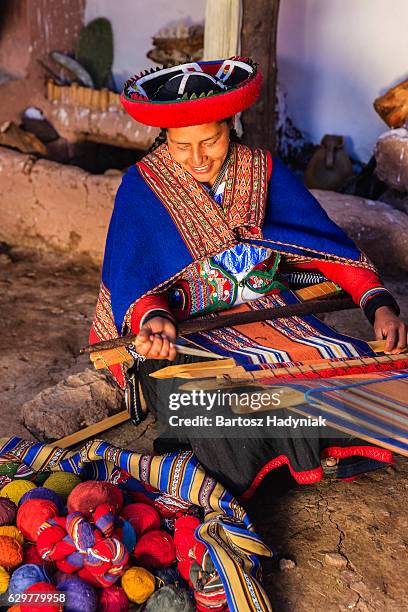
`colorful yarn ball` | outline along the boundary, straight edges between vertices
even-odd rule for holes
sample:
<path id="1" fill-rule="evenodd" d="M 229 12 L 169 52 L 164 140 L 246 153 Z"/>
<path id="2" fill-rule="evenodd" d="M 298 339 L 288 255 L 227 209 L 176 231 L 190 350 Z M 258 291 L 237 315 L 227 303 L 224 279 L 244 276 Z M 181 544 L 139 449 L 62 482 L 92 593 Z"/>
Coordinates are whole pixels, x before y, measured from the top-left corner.
<path id="1" fill-rule="evenodd" d="M 64 612 L 96 612 L 98 605 L 98 599 L 95 589 L 88 583 L 82 580 L 79 577 L 75 576 L 66 579 L 58 584 L 58 590 L 66 594 L 66 600 L 64 610 Z"/>
<path id="2" fill-rule="evenodd" d="M 149 505 L 144 503 L 134 503 L 126 506 L 122 511 L 121 516 L 130 522 L 134 528 L 138 537 L 149 531 L 160 529 L 160 516 L 156 509 Z"/>
<path id="3" fill-rule="evenodd" d="M 65 500 L 66 500 L 71 492 L 77 485 L 81 483 L 81 479 L 77 475 L 67 472 L 54 472 L 44 481 L 43 486 L 54 491 L 59 495 Z"/>
<path id="4" fill-rule="evenodd" d="M 27 540 L 34 542 L 37 540 L 39 527 L 47 520 L 58 515 L 58 508 L 54 503 L 45 499 L 30 499 L 22 504 L 19 508 L 17 514 L 17 526 Z"/>
<path id="5" fill-rule="evenodd" d="M 28 491 L 37 487 L 35 484 L 27 480 L 21 479 L 23 480 L 15 480 L 7 484 L 1 489 L 0 493 L 0 497 L 8 498 L 17 505 L 24 494 Z"/>
<path id="6" fill-rule="evenodd" d="M 15 594 L 22 593 L 32 585 L 32 584 L 40 582 L 51 582 L 50 578 L 45 570 L 41 566 L 34 564 L 25 564 L 15 569 L 10 579 L 9 590 L 10 594 Z"/>
<path id="7" fill-rule="evenodd" d="M 40 602 L 36 603 L 32 602 L 28 605 L 22 605 L 21 608 L 23 611 L 28 610 L 31 612 L 62 612 L 67 609 L 65 609 L 62 603 L 56 603 L 44 604 L 44 602 Z M 59 592 L 54 585 L 47 582 L 38 582 L 33 584 L 25 590 L 25 593 L 30 594 L 30 593 L 37 594 L 58 594 Z"/>
<path id="8" fill-rule="evenodd" d="M 7 569 L 13 569 L 17 567 L 22 563 L 23 557 L 22 546 L 13 538 L 9 536 L 4 535 L 0 537 L 0 565 Z"/>
<path id="9" fill-rule="evenodd" d="M 176 560 L 176 551 L 172 537 L 166 532 L 159 530 L 154 530 L 146 533 L 140 538 L 136 544 L 133 554 L 138 563 L 144 567 L 155 568 L 168 567 Z"/>
<path id="10" fill-rule="evenodd" d="M 104 481 L 86 481 L 79 484 L 73 489 L 69 495 L 67 503 L 69 513 L 75 512 L 79 512 L 85 515 L 88 520 L 92 518 L 93 513 L 98 506 L 105 504 L 111 505 L 115 513 L 119 512 L 123 505 L 123 495 L 122 491 L 112 484 Z"/>
<path id="11" fill-rule="evenodd" d="M 56 492 L 51 489 L 44 487 L 37 487 L 26 492 L 22 497 L 19 503 L 19 507 L 25 502 L 31 499 L 42 499 L 50 501 L 54 503 L 57 507 L 59 514 L 63 514 L 64 508 L 64 504 L 60 496 Z"/>
<path id="12" fill-rule="evenodd" d="M 0 594 L 2 594 L 6 592 L 8 588 L 10 580 L 10 576 L 6 569 L 0 566 Z"/>
<path id="13" fill-rule="evenodd" d="M 121 579 L 121 584 L 124 591 L 129 600 L 135 603 L 140 604 L 144 603 L 151 595 L 154 591 L 156 585 L 154 576 L 149 571 L 142 567 L 133 567 L 125 571 L 125 572 Z"/>
<path id="14" fill-rule="evenodd" d="M 113 533 L 115 526 L 115 515 L 112 506 L 108 504 L 100 504 L 95 510 L 93 514 L 93 521 L 96 527 L 102 532 L 105 537 L 110 537 Z"/>
<path id="15" fill-rule="evenodd" d="M 13 478 L 20 464 L 15 462 L 9 461 L 7 462 L 0 462 L 0 476 L 7 476 L 11 478 Z"/>
<path id="16" fill-rule="evenodd" d="M 99 600 L 98 612 L 127 612 L 129 608 L 129 601 L 123 588 L 116 586 L 111 586 L 113 587 L 106 588 L 102 590 L 100 595 Z"/>
<path id="17" fill-rule="evenodd" d="M 0 498 L 0 526 L 6 525 L 10 525 L 14 523 L 16 516 L 17 508 L 14 502 L 7 498 Z"/>
<path id="18" fill-rule="evenodd" d="M 179 589 L 175 586 L 167 585 L 156 591 L 148 600 L 144 608 L 145 612 L 195 612 L 195 606 L 190 596 L 187 591 L 183 589 Z"/>
<path id="19" fill-rule="evenodd" d="M 5 535 L 11 537 L 15 539 L 19 542 L 22 547 L 24 543 L 24 537 L 20 530 L 16 527 L 12 525 L 7 525 L 5 526 L 1 526 L 0 529 L 0 536 Z"/>
<path id="20" fill-rule="evenodd" d="M 77 572 L 78 577 L 92 586 L 96 588 L 100 589 L 102 585 L 98 577 L 93 574 L 85 567 L 84 567 Z"/>

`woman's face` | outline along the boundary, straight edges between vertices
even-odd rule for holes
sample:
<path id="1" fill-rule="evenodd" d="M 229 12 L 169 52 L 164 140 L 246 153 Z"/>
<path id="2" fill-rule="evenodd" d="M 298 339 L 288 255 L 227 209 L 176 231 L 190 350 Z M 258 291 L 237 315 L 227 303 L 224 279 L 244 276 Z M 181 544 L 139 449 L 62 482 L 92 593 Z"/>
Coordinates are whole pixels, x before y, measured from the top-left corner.
<path id="1" fill-rule="evenodd" d="M 212 187 L 225 159 L 229 148 L 229 126 L 227 122 L 215 122 L 201 125 L 178 128 L 168 128 L 167 133 L 167 141 L 169 150 L 173 158 L 188 172 L 199 182 L 207 183 Z"/>

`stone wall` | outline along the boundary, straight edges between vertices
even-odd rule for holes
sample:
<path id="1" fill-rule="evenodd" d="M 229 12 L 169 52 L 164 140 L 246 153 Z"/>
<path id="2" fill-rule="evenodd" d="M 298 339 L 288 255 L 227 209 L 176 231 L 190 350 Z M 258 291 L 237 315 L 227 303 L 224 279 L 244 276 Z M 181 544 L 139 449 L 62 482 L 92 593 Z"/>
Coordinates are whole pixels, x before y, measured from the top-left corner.
<path id="1" fill-rule="evenodd" d="M 103 255 L 106 234 L 115 196 L 122 175 L 116 171 L 111 171 L 104 175 L 93 175 L 77 167 L 34 158 L 0 146 L 0 240 L 15 244 L 56 249 L 70 253 L 75 258 L 90 258 L 95 264 L 100 265 Z M 408 270 L 408 215 L 392 208 L 384 203 L 328 191 L 314 190 L 314 194 L 332 219 L 348 233 L 384 273 L 391 274 Z"/>

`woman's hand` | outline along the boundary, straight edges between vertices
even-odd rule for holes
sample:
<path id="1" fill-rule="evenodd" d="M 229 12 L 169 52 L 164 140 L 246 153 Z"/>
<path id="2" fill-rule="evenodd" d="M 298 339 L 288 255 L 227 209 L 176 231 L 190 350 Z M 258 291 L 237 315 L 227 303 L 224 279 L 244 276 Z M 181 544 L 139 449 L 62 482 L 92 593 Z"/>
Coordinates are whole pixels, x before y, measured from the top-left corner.
<path id="1" fill-rule="evenodd" d="M 397 354 L 407 347 L 408 327 L 395 313 L 392 309 L 386 306 L 376 309 L 375 316 L 374 327 L 376 338 L 377 340 L 386 339 L 385 353 Z"/>
<path id="2" fill-rule="evenodd" d="M 174 324 L 166 318 L 157 316 L 151 319 L 144 325 L 137 336 L 135 344 L 137 352 L 149 359 L 167 359 L 171 361 L 175 359 L 176 355 L 175 341 L 176 337 L 176 328 Z"/>

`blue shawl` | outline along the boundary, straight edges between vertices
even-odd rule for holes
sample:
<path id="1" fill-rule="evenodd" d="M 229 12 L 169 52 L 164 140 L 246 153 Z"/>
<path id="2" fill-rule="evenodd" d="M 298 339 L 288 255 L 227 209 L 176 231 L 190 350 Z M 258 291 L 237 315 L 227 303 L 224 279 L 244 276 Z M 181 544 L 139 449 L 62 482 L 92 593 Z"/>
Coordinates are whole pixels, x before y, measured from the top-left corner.
<path id="1" fill-rule="evenodd" d="M 172 217 L 154 190 L 149 186 L 139 168 L 134 166 L 125 174 L 117 194 L 108 233 L 102 273 L 102 282 L 110 294 L 111 305 L 114 321 L 119 334 L 123 333 L 124 318 L 130 306 L 145 294 L 162 290 L 171 284 L 187 266 L 193 263 L 191 252 L 180 234 Z M 239 239 L 241 241 L 271 248 L 282 253 L 293 254 L 342 262 L 351 265 L 365 265 L 361 260 L 361 253 L 343 231 L 331 220 L 315 198 L 303 185 L 278 159 L 274 159 L 271 176 L 268 184 L 261 238 L 255 236 Z"/>

